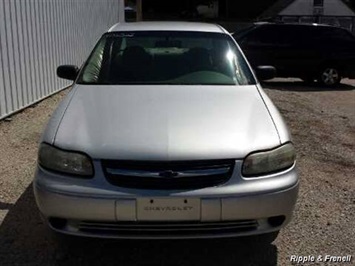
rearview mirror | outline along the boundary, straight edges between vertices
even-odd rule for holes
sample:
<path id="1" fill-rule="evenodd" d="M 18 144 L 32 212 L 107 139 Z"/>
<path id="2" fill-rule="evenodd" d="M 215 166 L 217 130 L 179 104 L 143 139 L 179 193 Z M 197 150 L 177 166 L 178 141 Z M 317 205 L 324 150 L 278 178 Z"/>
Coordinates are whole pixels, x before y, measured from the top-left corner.
<path id="1" fill-rule="evenodd" d="M 79 68 L 77 66 L 73 65 L 62 65 L 57 68 L 57 76 L 61 78 L 70 80 L 74 81 L 76 79 L 79 72 Z"/>
<path id="2" fill-rule="evenodd" d="M 255 71 L 256 73 L 257 78 L 260 80 L 267 80 L 272 79 L 276 77 L 276 69 L 272 66 L 258 66 Z"/>

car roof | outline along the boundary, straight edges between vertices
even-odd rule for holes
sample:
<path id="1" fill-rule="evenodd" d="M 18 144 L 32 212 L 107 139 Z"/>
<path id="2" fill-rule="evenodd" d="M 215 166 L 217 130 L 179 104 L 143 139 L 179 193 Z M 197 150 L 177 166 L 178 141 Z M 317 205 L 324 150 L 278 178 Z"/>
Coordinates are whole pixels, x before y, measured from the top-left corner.
<path id="1" fill-rule="evenodd" d="M 193 22 L 176 22 L 158 21 L 156 22 L 136 22 L 122 23 L 118 23 L 111 27 L 108 32 L 136 31 L 188 31 L 201 32 L 222 33 L 228 33 L 225 29 L 220 26 L 216 24 L 203 23 Z"/>
<path id="2" fill-rule="evenodd" d="M 255 22 L 254 24 L 255 26 L 270 25 L 287 26 L 300 26 L 317 27 L 332 27 L 337 28 L 334 26 L 325 24 L 313 23 L 293 23 L 275 22 Z"/>

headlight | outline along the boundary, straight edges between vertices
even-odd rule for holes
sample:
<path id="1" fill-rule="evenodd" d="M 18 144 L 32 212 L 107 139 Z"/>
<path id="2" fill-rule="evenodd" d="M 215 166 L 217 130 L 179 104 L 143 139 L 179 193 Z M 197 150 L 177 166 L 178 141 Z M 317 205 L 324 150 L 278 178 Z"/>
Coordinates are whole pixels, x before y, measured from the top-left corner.
<path id="1" fill-rule="evenodd" d="M 275 149 L 269 151 L 259 152 L 253 153 L 246 157 L 243 164 L 242 171 L 243 176 L 257 176 L 265 174 L 268 174 L 284 170 L 290 167 L 294 164 L 296 158 L 294 146 L 290 143 L 284 145 Z"/>
<path id="2" fill-rule="evenodd" d="M 86 155 L 80 153 L 64 151 L 47 144 L 41 143 L 39 150 L 39 154 L 38 161 L 41 166 L 47 169 L 67 174 L 83 176 L 84 177 L 88 177 L 93 175 L 93 166 L 90 158 Z"/>

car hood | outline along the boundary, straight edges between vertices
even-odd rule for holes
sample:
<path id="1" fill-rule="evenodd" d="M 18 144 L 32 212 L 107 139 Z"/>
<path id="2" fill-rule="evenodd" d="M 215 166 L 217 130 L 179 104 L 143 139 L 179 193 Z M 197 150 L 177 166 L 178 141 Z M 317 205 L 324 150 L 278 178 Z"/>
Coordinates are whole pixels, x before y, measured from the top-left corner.
<path id="1" fill-rule="evenodd" d="M 278 134 L 273 122 L 256 86 L 170 86 L 152 85 L 138 86 L 130 85 L 111 86 L 75 85 L 75 91 L 59 126 L 54 141 L 54 145 L 63 149 L 85 152 L 95 159 L 146 160 L 196 160 L 242 158 L 252 151 L 268 149 L 281 145 Z"/>

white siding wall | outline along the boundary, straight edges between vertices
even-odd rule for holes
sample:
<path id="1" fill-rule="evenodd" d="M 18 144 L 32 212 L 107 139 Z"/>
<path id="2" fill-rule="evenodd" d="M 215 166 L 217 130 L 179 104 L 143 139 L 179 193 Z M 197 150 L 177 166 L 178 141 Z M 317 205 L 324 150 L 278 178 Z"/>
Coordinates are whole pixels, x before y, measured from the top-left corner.
<path id="1" fill-rule="evenodd" d="M 295 0 L 295 1 L 278 14 L 284 16 L 290 15 L 288 16 L 295 15 L 304 15 L 302 16 L 309 15 L 309 16 L 313 15 L 313 0 Z M 355 13 L 347 6 L 340 0 L 324 0 L 324 14 L 322 15 L 329 16 L 355 16 Z"/>
<path id="2" fill-rule="evenodd" d="M 327 16 L 355 16 L 355 12 L 354 12 L 345 4 L 342 1 L 338 0 L 324 0 L 324 15 Z"/>
<path id="3" fill-rule="evenodd" d="M 71 84 L 56 77 L 56 66 L 63 64 L 70 64 L 81 65 L 88 55 L 100 36 L 114 24 L 118 22 L 119 8 L 119 0 L 0 0 L 0 119 L 45 97 Z"/>
<path id="4" fill-rule="evenodd" d="M 313 0 L 295 0 L 295 1 L 279 13 L 279 15 L 313 15 Z"/>

